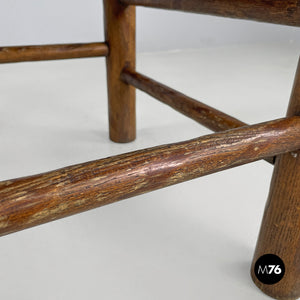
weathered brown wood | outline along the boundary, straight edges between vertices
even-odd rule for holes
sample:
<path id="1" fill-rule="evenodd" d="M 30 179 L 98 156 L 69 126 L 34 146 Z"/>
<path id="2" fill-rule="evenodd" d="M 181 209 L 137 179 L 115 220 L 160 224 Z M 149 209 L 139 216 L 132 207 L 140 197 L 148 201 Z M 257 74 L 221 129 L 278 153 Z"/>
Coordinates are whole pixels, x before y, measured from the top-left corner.
<path id="1" fill-rule="evenodd" d="M 241 121 L 224 113 L 209 106 L 183 94 L 171 88 L 152 79 L 133 70 L 127 68 L 122 71 L 121 79 L 128 84 L 132 85 L 148 94 L 163 103 L 171 107 L 177 111 L 192 119 L 213 131 L 217 132 L 240 127 L 247 125 Z"/>
<path id="2" fill-rule="evenodd" d="M 127 66 L 133 69 L 135 68 L 135 7 L 121 4 L 118 0 L 104 0 L 105 24 L 105 35 L 110 51 L 107 57 L 107 80 L 108 90 L 109 112 L 109 126 L 111 140 L 117 142 L 129 142 L 134 140 L 136 136 L 135 96 L 135 88 L 126 84 L 120 80 L 120 75 L 123 68 Z"/>
<path id="3" fill-rule="evenodd" d="M 90 57 L 107 56 L 109 51 L 108 47 L 106 43 L 88 43 L 84 44 L 66 44 L 50 45 L 28 46 L 6 47 L 0 47 L 0 63 L 8 63 L 30 61 L 52 60 L 77 58 Z"/>
<path id="4" fill-rule="evenodd" d="M 217 132 L 240 127 L 248 125 L 247 124 L 231 116 L 220 111 L 201 102 L 187 96 L 175 90 L 152 79 L 133 70 L 127 68 L 122 71 L 121 79 L 128 84 L 132 85 L 140 90 L 141 90 L 158 100 L 197 122 L 211 130 Z M 273 164 L 275 159 L 276 158 L 265 158 L 269 163 Z"/>
<path id="5" fill-rule="evenodd" d="M 280 155 L 276 159 L 276 161 L 268 198 L 253 260 L 253 264 L 251 270 L 252 277 L 256 285 L 265 293 L 277 299 L 296 299 L 300 297 L 300 150 Z M 254 266 L 257 259 L 264 254 L 274 254 L 280 257 L 284 262 L 286 271 L 284 276 L 281 281 L 273 285 L 266 285 L 258 281 L 254 273 Z M 300 115 L 300 60 L 295 79 L 287 116 Z"/>
<path id="6" fill-rule="evenodd" d="M 125 4 L 138 5 L 155 8 L 168 9 L 191 12 L 227 17 L 259 21 L 294 26 L 300 26 L 300 1 L 296 0 L 248 0 L 121 0 L 121 2 Z"/>
<path id="7" fill-rule="evenodd" d="M 58 170 L 34 176 L 0 182 L 0 236 L 74 214 L 144 193 L 202 176 L 237 166 L 264 158 L 300 148 L 300 118 L 298 116 L 235 129 L 182 142 L 137 151 L 83 164 L 68 167 Z"/>

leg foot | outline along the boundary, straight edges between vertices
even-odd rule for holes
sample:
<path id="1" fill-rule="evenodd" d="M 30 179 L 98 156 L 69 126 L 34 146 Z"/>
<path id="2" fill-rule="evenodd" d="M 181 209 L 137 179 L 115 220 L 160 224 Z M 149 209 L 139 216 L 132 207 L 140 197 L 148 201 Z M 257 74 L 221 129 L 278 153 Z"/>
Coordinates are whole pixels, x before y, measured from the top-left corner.
<path id="1" fill-rule="evenodd" d="M 135 88 L 126 84 L 120 80 L 120 74 L 124 67 L 129 67 L 135 69 L 135 7 L 123 5 L 117 0 L 104 0 L 105 24 L 105 34 L 106 40 L 109 46 L 109 54 L 106 59 L 107 67 L 108 104 L 109 110 L 109 122 L 110 140 L 122 143 L 133 141 L 136 136 L 135 95 Z"/>
<path id="2" fill-rule="evenodd" d="M 296 299 L 300 297 L 300 151 L 284 154 L 277 157 L 275 165 L 268 199 L 266 205 L 251 269 L 251 275 L 254 282 L 264 293 L 276 299 L 282 299 L 287 300 L 292 299 Z M 285 265 L 285 273 L 282 279 L 278 282 L 274 284 L 265 284 L 258 280 L 254 272 L 254 267 L 257 259 L 265 254 L 274 254 L 280 257 L 283 261 Z M 289 107 L 287 116 L 300 115 L 300 63 L 299 63 Z"/>

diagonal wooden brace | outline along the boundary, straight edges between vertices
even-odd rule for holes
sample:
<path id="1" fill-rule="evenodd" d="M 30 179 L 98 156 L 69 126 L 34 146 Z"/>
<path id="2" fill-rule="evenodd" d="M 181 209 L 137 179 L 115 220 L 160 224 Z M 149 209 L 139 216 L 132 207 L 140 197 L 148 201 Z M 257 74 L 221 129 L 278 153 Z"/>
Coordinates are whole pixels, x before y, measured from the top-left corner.
<path id="1" fill-rule="evenodd" d="M 230 130 L 197 138 L 192 140 L 150 148 L 86 163 L 72 166 L 38 175 L 0 182 L 0 235 L 4 235 L 81 212 L 107 204 L 192 179 L 268 157 L 295 150 L 300 148 L 300 117 L 297 116 Z"/>
<path id="2" fill-rule="evenodd" d="M 129 68 L 125 68 L 121 74 L 121 79 L 126 83 L 148 94 L 163 103 L 171 107 L 177 111 L 190 118 L 209 129 L 213 131 L 218 132 L 230 129 L 246 126 L 247 124 L 223 112 L 194 99 L 183 94 L 167 86 Z M 265 160 L 274 165 L 275 157 L 265 158 Z"/>

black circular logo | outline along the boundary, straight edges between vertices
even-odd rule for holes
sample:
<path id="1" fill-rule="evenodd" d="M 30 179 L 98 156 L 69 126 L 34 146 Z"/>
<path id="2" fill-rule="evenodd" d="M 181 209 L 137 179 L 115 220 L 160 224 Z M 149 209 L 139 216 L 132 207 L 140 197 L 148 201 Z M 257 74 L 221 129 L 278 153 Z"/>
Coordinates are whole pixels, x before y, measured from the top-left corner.
<path id="1" fill-rule="evenodd" d="M 276 255 L 272 254 L 265 254 L 258 259 L 255 264 L 254 271 L 256 276 L 258 280 L 265 284 L 269 284 L 270 285 L 274 284 L 278 282 L 283 278 L 285 271 L 285 267 L 283 262 L 281 258 Z"/>

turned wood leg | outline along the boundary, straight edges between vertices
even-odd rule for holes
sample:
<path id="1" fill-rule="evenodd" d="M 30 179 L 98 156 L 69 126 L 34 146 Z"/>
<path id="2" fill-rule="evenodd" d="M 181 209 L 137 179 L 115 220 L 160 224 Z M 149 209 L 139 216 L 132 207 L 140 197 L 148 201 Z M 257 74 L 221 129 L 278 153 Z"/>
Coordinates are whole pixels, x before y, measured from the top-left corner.
<path id="1" fill-rule="evenodd" d="M 266 294 L 277 299 L 296 299 L 300 297 L 300 151 L 295 151 L 277 156 L 268 199 L 266 205 L 251 269 L 251 275 L 256 285 Z M 278 282 L 274 284 L 265 284 L 258 280 L 254 270 L 257 259 L 265 254 L 274 254 L 278 256 L 282 259 L 285 266 L 285 272 L 283 278 Z M 300 62 L 299 62 L 289 106 L 287 116 L 300 115 Z"/>
<path id="2" fill-rule="evenodd" d="M 109 123 L 110 139 L 115 142 L 129 142 L 134 140 L 136 135 L 135 104 L 135 88 L 125 83 L 120 80 L 120 74 L 124 67 L 129 67 L 135 69 L 135 7 L 122 4 L 117 0 L 104 0 L 105 34 L 106 41 L 109 47 L 109 54 L 106 59 L 107 67 L 108 104 L 109 110 Z"/>

